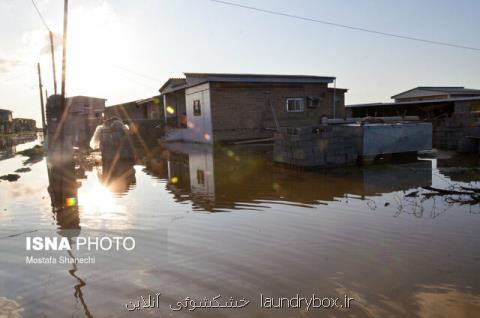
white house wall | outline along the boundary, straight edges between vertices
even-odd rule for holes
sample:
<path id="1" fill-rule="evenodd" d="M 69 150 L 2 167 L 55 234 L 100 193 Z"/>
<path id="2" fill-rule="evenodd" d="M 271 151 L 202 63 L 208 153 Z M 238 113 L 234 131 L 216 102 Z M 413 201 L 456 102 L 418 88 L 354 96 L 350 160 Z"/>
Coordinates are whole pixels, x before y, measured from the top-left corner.
<path id="1" fill-rule="evenodd" d="M 205 83 L 191 88 L 187 88 L 185 92 L 186 96 L 186 111 L 188 126 L 188 133 L 183 136 L 183 140 L 202 143 L 212 143 L 213 139 L 212 131 L 211 108 L 209 83 Z M 193 104 L 195 100 L 199 100 L 201 107 L 201 116 L 194 116 Z"/>

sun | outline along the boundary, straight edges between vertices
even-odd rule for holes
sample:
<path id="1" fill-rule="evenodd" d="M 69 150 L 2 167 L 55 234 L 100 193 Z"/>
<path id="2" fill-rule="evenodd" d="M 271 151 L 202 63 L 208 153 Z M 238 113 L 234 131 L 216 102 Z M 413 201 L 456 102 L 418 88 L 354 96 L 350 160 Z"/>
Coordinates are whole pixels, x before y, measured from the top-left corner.
<path id="1" fill-rule="evenodd" d="M 68 28 L 67 51 L 67 79 L 69 86 L 73 89 L 79 89 L 84 92 L 98 92 L 101 87 L 107 85 L 113 85 L 118 80 L 116 74 L 111 69 L 116 65 L 124 65 L 129 59 L 129 54 L 130 50 L 124 40 L 124 26 L 110 5 L 104 3 L 94 8 L 78 7 L 71 10 Z"/>

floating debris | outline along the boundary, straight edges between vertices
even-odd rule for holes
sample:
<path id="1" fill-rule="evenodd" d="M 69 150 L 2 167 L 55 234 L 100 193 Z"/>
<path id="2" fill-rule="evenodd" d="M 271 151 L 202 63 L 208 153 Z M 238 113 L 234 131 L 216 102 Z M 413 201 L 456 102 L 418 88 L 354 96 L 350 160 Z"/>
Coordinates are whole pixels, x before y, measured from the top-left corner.
<path id="1" fill-rule="evenodd" d="M 0 175 L 0 180 L 5 180 L 10 182 L 14 182 L 18 180 L 20 177 L 20 175 L 16 174 L 9 174 L 1 176 Z"/>
<path id="2" fill-rule="evenodd" d="M 17 173 L 21 173 L 30 172 L 31 170 L 31 168 L 27 167 L 23 167 L 25 168 L 20 168 L 14 171 Z"/>
<path id="3" fill-rule="evenodd" d="M 26 164 L 35 163 L 39 161 L 45 156 L 45 152 L 43 146 L 41 145 L 35 145 L 34 147 L 21 151 L 20 151 L 16 153 L 27 157 L 30 158 L 23 163 Z"/>

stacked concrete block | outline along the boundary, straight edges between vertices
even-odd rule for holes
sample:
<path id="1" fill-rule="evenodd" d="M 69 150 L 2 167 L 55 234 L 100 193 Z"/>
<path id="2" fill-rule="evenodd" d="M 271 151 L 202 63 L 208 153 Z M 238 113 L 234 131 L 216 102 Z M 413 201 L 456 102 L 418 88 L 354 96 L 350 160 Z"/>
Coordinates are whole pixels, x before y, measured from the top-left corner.
<path id="1" fill-rule="evenodd" d="M 326 127 L 315 127 L 287 128 L 282 130 L 282 132 L 277 134 L 275 139 L 274 154 L 274 161 L 291 165 L 303 167 L 351 165 L 355 163 L 357 154 L 354 144 L 354 138 L 342 135 L 335 127 L 328 126 Z"/>
<path id="2" fill-rule="evenodd" d="M 379 155 L 414 152 L 431 149 L 432 131 L 431 123 L 399 123 L 398 124 L 344 125 L 321 126 L 317 127 L 285 128 L 275 136 L 274 161 L 291 165 L 303 167 L 328 166 L 342 166 L 355 164 L 359 159 L 366 160 L 373 160 Z"/>

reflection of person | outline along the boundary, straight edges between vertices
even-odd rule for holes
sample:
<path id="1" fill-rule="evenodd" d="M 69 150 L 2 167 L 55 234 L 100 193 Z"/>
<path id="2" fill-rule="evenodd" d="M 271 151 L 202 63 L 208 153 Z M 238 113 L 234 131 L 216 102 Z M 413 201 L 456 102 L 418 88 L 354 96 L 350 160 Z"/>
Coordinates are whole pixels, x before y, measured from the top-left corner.
<path id="1" fill-rule="evenodd" d="M 114 161 L 102 160 L 102 174 L 100 178 L 102 183 L 113 193 L 124 193 L 128 191 L 131 185 L 136 183 L 135 173 L 135 169 L 133 167 L 133 162 L 129 161 L 119 160 Z"/>
<path id="2" fill-rule="evenodd" d="M 187 128 L 187 117 L 186 113 L 183 113 L 180 117 L 180 127 L 183 128 Z"/>

